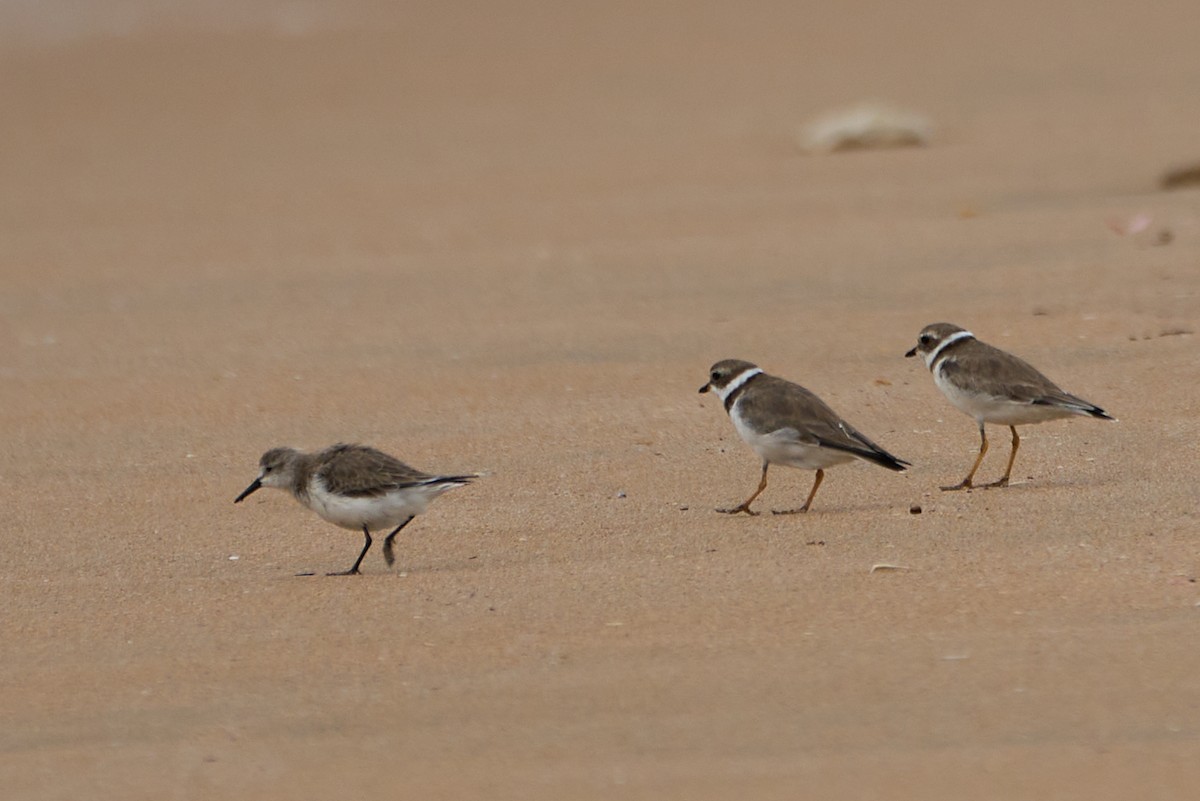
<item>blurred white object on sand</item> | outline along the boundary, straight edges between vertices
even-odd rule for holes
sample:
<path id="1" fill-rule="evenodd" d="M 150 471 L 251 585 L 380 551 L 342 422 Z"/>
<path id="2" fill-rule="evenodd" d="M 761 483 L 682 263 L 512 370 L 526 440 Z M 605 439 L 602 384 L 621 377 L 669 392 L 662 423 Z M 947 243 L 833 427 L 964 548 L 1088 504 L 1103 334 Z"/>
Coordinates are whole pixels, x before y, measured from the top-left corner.
<path id="1" fill-rule="evenodd" d="M 895 108 L 885 104 L 870 102 L 825 114 L 808 123 L 799 134 L 799 145 L 803 150 L 813 153 L 825 153 L 851 149 L 888 148 L 928 145 L 933 133 L 933 124 L 928 118 L 920 114 Z"/>

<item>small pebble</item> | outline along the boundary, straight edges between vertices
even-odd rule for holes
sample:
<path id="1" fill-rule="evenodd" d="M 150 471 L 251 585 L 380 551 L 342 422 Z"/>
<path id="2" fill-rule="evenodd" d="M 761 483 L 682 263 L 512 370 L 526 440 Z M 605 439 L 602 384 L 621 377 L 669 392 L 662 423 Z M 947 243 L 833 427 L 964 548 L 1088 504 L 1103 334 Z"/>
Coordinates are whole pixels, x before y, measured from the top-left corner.
<path id="1" fill-rule="evenodd" d="M 1168 171 L 1160 178 L 1159 184 L 1161 189 L 1170 190 L 1200 186 L 1200 164 L 1193 163 L 1179 166 Z"/>
<path id="2" fill-rule="evenodd" d="M 912 504 L 909 510 L 910 514 L 917 515 L 921 514 L 923 510 L 921 504 Z"/>

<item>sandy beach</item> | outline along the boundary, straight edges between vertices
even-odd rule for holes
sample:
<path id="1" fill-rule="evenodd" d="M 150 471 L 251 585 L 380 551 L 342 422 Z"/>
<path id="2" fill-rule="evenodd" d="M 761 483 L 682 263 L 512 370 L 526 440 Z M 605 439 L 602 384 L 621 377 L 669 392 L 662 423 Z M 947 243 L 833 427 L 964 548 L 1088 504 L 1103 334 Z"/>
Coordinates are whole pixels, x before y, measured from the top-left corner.
<path id="1" fill-rule="evenodd" d="M 0 629 L 0 785 L 9 799 L 875 799 L 927 801 L 1192 799 L 1200 782 L 1200 521 L 1195 482 L 1200 420 L 1200 189 L 1160 190 L 1165 171 L 1200 160 L 1195 2 L 814 5 L 789 3 L 352 3 L 327 9 L 259 0 L 226 8 L 184 2 L 0 6 L 0 272 L 0 506 L 5 512 Z M 809 515 L 716 515 L 754 490 L 760 468 L 714 396 L 696 394 L 715 360 L 742 357 L 807 387 L 913 468 L 901 475 L 863 463 L 831 469 Z M 924 324 L 950 320 L 1031 362 L 1120 421 L 1077 419 L 1024 428 L 1012 487 L 943 494 L 967 472 L 979 444 L 974 422 L 948 404 L 919 360 L 902 358 Z M 373 549 L 357 578 L 319 575 L 348 567 L 363 542 L 272 490 L 233 504 L 270 446 L 323 447 L 337 441 L 369 443 L 429 472 L 486 474 L 445 496 L 401 533 L 394 569 Z M 802 125 L 820 114 L 873 99 L 926 115 L 936 127 L 929 146 L 813 155 L 796 144 Z M 796 507 L 813 474 L 775 467 L 760 509 Z M 1003 471 L 1008 432 L 996 427 L 981 480 Z"/>

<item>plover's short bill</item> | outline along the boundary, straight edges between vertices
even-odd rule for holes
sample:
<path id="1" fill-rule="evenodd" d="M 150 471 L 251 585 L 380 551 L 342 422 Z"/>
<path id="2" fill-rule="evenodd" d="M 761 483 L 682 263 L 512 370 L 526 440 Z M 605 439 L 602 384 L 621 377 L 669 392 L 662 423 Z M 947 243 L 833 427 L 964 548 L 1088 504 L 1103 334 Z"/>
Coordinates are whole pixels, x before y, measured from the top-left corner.
<path id="1" fill-rule="evenodd" d="M 338 444 L 317 452 L 307 453 L 286 447 L 274 448 L 263 454 L 260 460 L 260 474 L 233 502 L 238 503 L 261 487 L 273 487 L 288 491 L 299 501 L 327 521 L 344 528 L 363 531 L 365 543 L 353 565 L 347 570 L 327 575 L 355 575 L 372 543 L 371 532 L 392 528 L 384 541 L 383 554 L 389 567 L 394 563 L 393 541 L 399 531 L 445 491 L 469 483 L 476 474 L 445 476 L 423 473 L 376 449 L 360 445 Z"/>
<path id="2" fill-rule="evenodd" d="M 738 507 L 716 510 L 723 513 L 756 515 L 749 506 L 766 489 L 768 467 L 775 464 L 816 471 L 814 483 L 804 504 L 798 508 L 774 513 L 787 514 L 808 511 L 823 479 L 826 468 L 860 459 L 897 471 L 903 471 L 909 464 L 884 450 L 847 423 L 819 398 L 804 387 L 767 374 L 750 362 L 728 358 L 711 366 L 708 383 L 700 388 L 700 394 L 712 390 L 720 397 L 739 435 L 762 459 L 762 473 L 760 483 L 752 495 Z"/>
<path id="3" fill-rule="evenodd" d="M 956 408 L 976 420 L 981 438 L 980 450 L 968 474 L 959 484 L 940 488 L 947 491 L 970 489 L 976 486 L 1000 487 L 1008 485 L 1020 441 L 1016 426 L 1081 415 L 1108 420 L 1115 420 L 1098 406 L 1066 392 L 1024 360 L 979 340 L 970 332 L 948 322 L 927 325 L 919 334 L 916 346 L 906 353 L 906 357 L 921 355 L 934 378 L 936 385 Z M 988 449 L 985 423 L 1008 425 L 1012 435 L 1011 453 L 1003 477 L 989 484 L 975 486 L 973 479 Z"/>

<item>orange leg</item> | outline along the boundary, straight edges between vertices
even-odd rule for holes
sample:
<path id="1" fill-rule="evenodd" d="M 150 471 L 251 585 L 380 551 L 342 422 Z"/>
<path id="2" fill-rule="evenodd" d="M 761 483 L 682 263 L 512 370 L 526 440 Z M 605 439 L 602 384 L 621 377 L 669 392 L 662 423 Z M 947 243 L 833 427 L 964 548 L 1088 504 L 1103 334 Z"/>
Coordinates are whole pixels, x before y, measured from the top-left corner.
<path id="1" fill-rule="evenodd" d="M 733 508 L 719 508 L 715 510 L 719 512 L 727 514 L 747 513 L 747 515 L 754 516 L 760 513 L 749 510 L 750 505 L 765 489 L 767 485 L 767 474 L 769 463 L 764 461 L 762 471 L 761 480 L 755 492 L 744 502 L 738 506 Z"/>
<path id="2" fill-rule="evenodd" d="M 1012 448 L 1006 470 L 1003 476 L 997 481 L 984 485 L 987 488 L 1008 486 L 1011 473 L 1019 445 L 1020 440 L 1015 426 L 1009 426 L 1012 433 Z"/>
<path id="3" fill-rule="evenodd" d="M 794 509 L 777 511 L 773 510 L 773 514 L 789 514 L 804 513 L 808 511 L 819 487 L 823 481 L 824 475 L 823 469 L 818 469 L 815 476 L 815 480 L 807 499 L 801 507 Z"/>
<path id="4" fill-rule="evenodd" d="M 944 486 L 939 488 L 944 491 L 954 491 L 973 488 L 973 478 L 980 466 L 988 449 L 988 442 L 985 431 L 984 424 L 980 422 L 979 429 L 981 436 L 981 446 L 977 457 L 971 469 L 965 478 L 958 485 Z"/>

